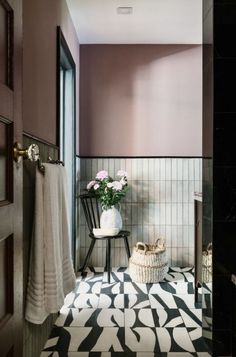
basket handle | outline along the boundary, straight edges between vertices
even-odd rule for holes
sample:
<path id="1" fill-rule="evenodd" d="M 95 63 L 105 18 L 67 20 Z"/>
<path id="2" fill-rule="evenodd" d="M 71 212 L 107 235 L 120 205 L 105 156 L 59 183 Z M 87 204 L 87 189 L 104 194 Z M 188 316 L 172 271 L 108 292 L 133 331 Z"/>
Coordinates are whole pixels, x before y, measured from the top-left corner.
<path id="1" fill-rule="evenodd" d="M 204 251 L 203 249 L 203 255 L 207 256 L 208 255 L 212 254 L 212 242 L 210 242 L 205 249 Z"/>
<path id="2" fill-rule="evenodd" d="M 160 249 L 165 249 L 165 242 L 163 238 L 158 238 L 157 240 L 156 238 L 155 245 Z"/>
<path id="3" fill-rule="evenodd" d="M 212 251 L 212 242 L 210 242 L 207 246 L 206 248 L 207 252 Z"/>
<path id="4" fill-rule="evenodd" d="M 140 249 L 140 245 L 142 247 L 141 250 L 143 250 L 146 254 L 146 252 L 148 249 L 147 245 L 145 243 L 141 242 L 137 242 L 135 247 L 137 251 L 138 250 Z"/>

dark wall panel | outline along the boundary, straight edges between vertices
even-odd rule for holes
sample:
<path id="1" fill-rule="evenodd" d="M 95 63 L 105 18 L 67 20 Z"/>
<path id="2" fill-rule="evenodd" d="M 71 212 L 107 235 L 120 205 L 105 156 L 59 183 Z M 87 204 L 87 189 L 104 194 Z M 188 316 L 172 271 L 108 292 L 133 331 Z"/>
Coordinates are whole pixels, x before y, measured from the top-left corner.
<path id="1" fill-rule="evenodd" d="M 235 337 L 236 333 L 235 322 L 235 288 L 231 281 L 231 276 L 236 273 L 236 261 L 235 257 L 236 245 L 236 159 L 235 151 L 236 111 L 235 89 L 236 75 L 236 53 L 233 35 L 236 30 L 236 1 L 228 0 L 229 1 L 215 0 L 214 5 L 214 94 L 213 119 L 213 154 L 212 158 L 213 168 L 213 175 L 212 180 L 209 185 L 213 194 L 212 219 L 213 243 L 213 356 L 235 355 Z M 205 200 L 209 200 L 210 192 Z"/>

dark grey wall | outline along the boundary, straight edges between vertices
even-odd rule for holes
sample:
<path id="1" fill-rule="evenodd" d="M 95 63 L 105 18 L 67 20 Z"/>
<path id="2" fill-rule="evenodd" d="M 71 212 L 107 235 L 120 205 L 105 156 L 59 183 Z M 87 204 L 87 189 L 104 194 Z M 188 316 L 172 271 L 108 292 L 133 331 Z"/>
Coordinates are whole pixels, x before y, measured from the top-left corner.
<path id="1" fill-rule="evenodd" d="M 213 242 L 213 330 L 213 356 L 236 356 L 235 296 L 234 287 L 231 281 L 231 274 L 236 272 L 236 261 L 235 257 L 236 247 L 236 163 L 235 147 L 236 115 L 235 89 L 236 77 L 236 49 L 234 45 L 234 35 L 236 28 L 236 1 L 225 1 L 217 0 L 213 2 L 214 24 L 214 68 L 213 72 L 214 80 L 213 92 L 214 96 L 213 113 L 213 125 L 207 126 L 213 130 L 205 131 L 205 140 L 213 141 L 213 152 L 207 149 L 206 154 L 210 157 L 204 160 L 205 164 L 209 159 L 208 166 L 204 167 L 203 173 L 204 179 L 203 188 L 205 208 L 205 223 L 204 239 L 210 241 L 211 228 L 207 221 L 212 222 Z M 205 99 L 205 105 L 209 107 L 213 104 L 206 94 Z M 210 117 L 205 114 L 205 120 L 209 122 Z M 207 176 L 207 168 L 209 171 Z"/>

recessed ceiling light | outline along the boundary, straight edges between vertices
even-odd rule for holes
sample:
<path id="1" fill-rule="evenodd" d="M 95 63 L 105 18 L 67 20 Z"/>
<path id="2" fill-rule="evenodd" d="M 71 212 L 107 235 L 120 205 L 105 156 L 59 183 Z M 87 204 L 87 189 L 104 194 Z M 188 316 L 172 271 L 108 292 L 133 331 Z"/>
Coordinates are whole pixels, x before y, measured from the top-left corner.
<path id="1" fill-rule="evenodd" d="M 117 9 L 117 13 L 120 14 L 125 15 L 129 15 L 133 13 L 133 8 L 131 7 L 118 7 Z"/>

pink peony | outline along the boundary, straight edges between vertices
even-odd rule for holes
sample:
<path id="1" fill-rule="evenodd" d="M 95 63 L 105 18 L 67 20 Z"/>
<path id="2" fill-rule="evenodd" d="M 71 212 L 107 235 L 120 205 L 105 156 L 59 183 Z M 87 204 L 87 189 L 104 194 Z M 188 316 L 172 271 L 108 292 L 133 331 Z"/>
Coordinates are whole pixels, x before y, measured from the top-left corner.
<path id="1" fill-rule="evenodd" d="M 109 188 L 113 187 L 113 183 L 109 182 L 108 184 L 107 182 L 107 187 Z"/>
<path id="2" fill-rule="evenodd" d="M 119 181 L 114 181 L 112 184 L 113 189 L 117 191 L 121 191 L 123 186 L 122 185 Z"/>
<path id="3" fill-rule="evenodd" d="M 94 190 L 96 190 L 101 186 L 99 184 L 95 184 L 94 186 Z"/>
<path id="4" fill-rule="evenodd" d="M 96 183 L 96 181 L 94 180 L 92 181 L 90 181 L 87 185 L 87 189 L 90 190 Z"/>
<path id="5" fill-rule="evenodd" d="M 101 170 L 103 171 L 98 172 L 96 176 L 96 178 L 100 180 L 104 180 L 104 179 L 108 178 L 108 172 L 104 170 Z"/>
<path id="6" fill-rule="evenodd" d="M 117 173 L 117 176 L 122 177 L 127 177 L 128 175 L 128 173 L 127 172 L 123 170 L 119 170 Z"/>

